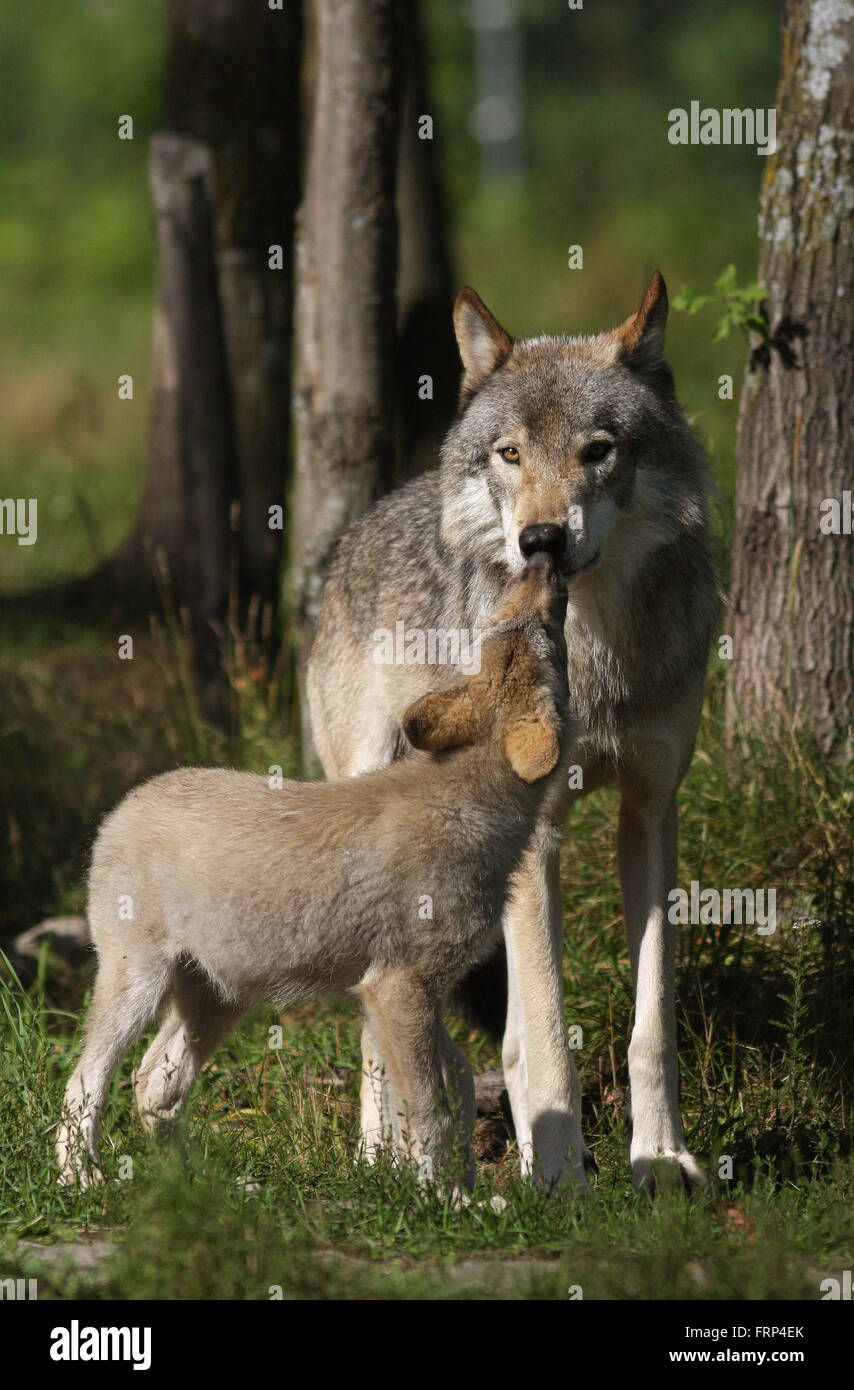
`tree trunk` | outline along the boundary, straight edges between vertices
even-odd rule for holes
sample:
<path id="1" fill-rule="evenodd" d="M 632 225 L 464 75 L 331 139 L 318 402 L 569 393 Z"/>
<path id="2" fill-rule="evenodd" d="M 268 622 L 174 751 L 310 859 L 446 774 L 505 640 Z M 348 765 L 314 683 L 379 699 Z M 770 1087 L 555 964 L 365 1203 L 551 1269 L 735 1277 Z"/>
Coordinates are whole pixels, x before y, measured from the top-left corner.
<path id="1" fill-rule="evenodd" d="M 209 192 L 213 176 L 208 148 L 178 135 L 154 138 L 151 150 L 151 186 L 155 210 L 161 293 L 160 333 L 165 356 L 174 368 L 175 403 L 182 510 L 188 522 L 184 544 L 184 595 L 189 612 L 192 652 L 198 693 L 204 713 L 222 723 L 227 713 L 220 655 L 227 607 L 229 574 L 229 514 L 235 484 L 235 452 L 228 370 L 220 311 Z"/>
<path id="2" fill-rule="evenodd" d="M 304 717 L 303 677 L 331 554 L 342 532 L 392 481 L 394 474 L 394 398 L 396 329 L 395 279 L 397 240 L 395 178 L 399 123 L 401 48 L 400 0 L 314 0 L 316 77 L 304 198 L 298 222 L 296 323 L 297 363 L 294 401 L 296 460 L 292 507 L 290 590 L 295 652 Z"/>
<path id="3" fill-rule="evenodd" d="M 399 416 L 398 483 L 436 465 L 440 445 L 455 413 L 459 380 L 458 354 L 452 324 L 452 310 L 455 290 L 452 277 L 444 203 L 437 170 L 436 149 L 442 133 L 423 124 L 423 117 L 433 118 L 435 111 L 427 95 L 423 43 L 415 4 L 405 8 L 404 47 L 405 90 L 403 95 L 397 186 L 397 211 L 399 227 L 397 391 Z"/>
<path id="4" fill-rule="evenodd" d="M 239 578 L 243 609 L 254 594 L 275 607 L 278 594 L 282 531 L 269 527 L 269 506 L 284 505 L 290 425 L 290 357 L 293 224 L 298 195 L 299 70 L 302 14 L 297 0 L 288 0 L 280 11 L 253 0 L 170 0 L 166 122 L 170 128 L 207 143 L 213 152 L 215 172 L 215 243 L 237 439 L 237 480 L 241 509 L 239 535 Z M 270 266 L 270 246 L 281 247 L 277 270 Z"/>
<path id="5" fill-rule="evenodd" d="M 754 349 L 742 394 L 737 435 L 738 463 L 732 611 L 734 662 L 729 686 L 727 717 L 730 730 L 761 718 L 764 728 L 802 730 L 824 754 L 830 751 L 854 722 L 854 537 L 826 532 L 827 499 L 835 499 L 843 515 L 854 477 L 854 15 L 851 5 L 831 7 L 819 0 L 791 0 L 784 10 L 782 68 L 777 96 L 778 132 L 776 153 L 768 158 L 760 202 L 759 280 L 767 289 L 768 342 Z"/>
<path id="6" fill-rule="evenodd" d="M 239 529 L 239 577 L 242 612 L 253 594 L 276 607 L 283 532 L 269 527 L 268 507 L 285 503 L 290 426 L 290 360 L 293 224 L 298 192 L 301 11 L 295 0 L 277 11 L 256 0 L 169 0 L 165 116 L 166 131 L 186 137 L 211 152 L 211 187 L 218 288 L 226 347 L 236 442 L 236 487 L 241 505 Z M 185 543 L 192 526 L 182 509 L 176 363 L 164 325 L 168 311 L 160 284 L 155 318 L 148 454 L 142 493 L 132 533 L 100 574 L 80 583 L 98 600 L 112 588 L 147 597 L 151 594 L 151 557 L 158 553 L 165 559 L 176 598 L 185 597 Z M 280 270 L 269 267 L 269 246 L 281 246 Z"/>

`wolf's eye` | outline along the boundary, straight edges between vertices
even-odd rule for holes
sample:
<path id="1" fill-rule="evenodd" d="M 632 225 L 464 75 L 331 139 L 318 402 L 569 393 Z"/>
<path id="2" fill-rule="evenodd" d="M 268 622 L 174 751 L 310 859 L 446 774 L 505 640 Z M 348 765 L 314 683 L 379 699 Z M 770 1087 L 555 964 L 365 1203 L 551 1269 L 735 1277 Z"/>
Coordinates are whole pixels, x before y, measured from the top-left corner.
<path id="1" fill-rule="evenodd" d="M 517 464 L 520 458 L 519 451 L 515 446 L 507 446 L 498 451 L 501 457 L 507 462 L 511 464 Z"/>
<path id="2" fill-rule="evenodd" d="M 607 440 L 594 440 L 584 450 L 582 456 L 584 462 L 595 462 L 600 461 L 606 457 L 610 452 L 613 446 L 612 442 Z"/>

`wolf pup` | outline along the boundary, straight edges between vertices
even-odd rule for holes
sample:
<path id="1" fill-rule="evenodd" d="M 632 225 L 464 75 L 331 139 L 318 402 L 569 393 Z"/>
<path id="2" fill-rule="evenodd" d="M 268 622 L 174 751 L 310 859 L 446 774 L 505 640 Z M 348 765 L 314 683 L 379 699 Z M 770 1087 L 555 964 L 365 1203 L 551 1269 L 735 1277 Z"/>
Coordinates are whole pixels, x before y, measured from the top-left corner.
<path id="1" fill-rule="evenodd" d="M 579 1082 L 566 1041 L 561 968 L 563 933 L 557 854 L 571 801 L 609 782 L 620 789 L 618 856 L 636 1005 L 629 1055 L 632 1170 L 635 1186 L 665 1175 L 701 1182 L 703 1174 L 685 1146 L 679 1111 L 674 988 L 675 929 L 667 919 L 668 893 L 677 879 L 677 791 L 692 757 L 701 708 L 708 649 L 720 602 L 710 557 L 705 502 L 706 465 L 701 449 L 677 402 L 663 349 L 668 301 L 662 276 L 656 272 L 637 312 L 615 329 L 591 337 L 511 339 L 470 288 L 460 291 L 453 319 L 464 371 L 459 412 L 442 449 L 441 465 L 376 504 L 344 536 L 330 572 L 307 673 L 311 733 L 327 776 L 339 779 L 382 766 L 406 751 L 399 737 L 399 713 L 436 681 L 437 670 L 417 664 L 379 664 L 373 660 L 373 633 L 382 627 L 477 628 L 494 608 L 503 584 L 536 553 L 552 553 L 570 583 L 566 630 L 569 683 L 581 727 L 563 797 L 544 817 L 516 875 L 505 919 L 509 993 L 503 1064 L 523 1166 L 548 1185 L 570 1176 L 584 1186 L 588 1156 L 581 1135 Z M 369 1152 L 384 1138 L 381 1119 L 367 1094 L 361 1121 Z M 373 1063 L 382 1064 L 381 1048 L 365 1039 Z"/>
<path id="2" fill-rule="evenodd" d="M 98 1164 L 98 1131 L 111 1077 L 125 1053 L 164 1004 L 164 1019 L 135 1076 L 136 1103 L 147 1129 L 175 1119 L 204 1063 L 250 1005 L 268 1001 L 280 1008 L 322 994 L 352 991 L 363 1002 L 369 1054 L 382 1053 L 386 1071 L 363 1078 L 398 1152 L 415 1163 L 423 1179 L 458 1165 L 468 1186 L 475 1178 L 471 1142 L 475 1103 L 471 1069 L 441 1024 L 441 996 L 499 943 L 508 882 L 565 772 L 574 732 L 568 713 L 565 638 L 566 582 L 549 555 L 536 554 L 509 584 L 482 640 L 479 671 L 416 700 L 402 717 L 403 732 L 417 754 L 393 766 L 344 783 L 270 785 L 265 777 L 225 770 L 188 769 L 162 775 L 131 792 L 104 821 L 93 850 L 87 915 L 100 959 L 84 1049 L 67 1087 L 56 1147 L 63 1181 L 85 1181 Z"/>

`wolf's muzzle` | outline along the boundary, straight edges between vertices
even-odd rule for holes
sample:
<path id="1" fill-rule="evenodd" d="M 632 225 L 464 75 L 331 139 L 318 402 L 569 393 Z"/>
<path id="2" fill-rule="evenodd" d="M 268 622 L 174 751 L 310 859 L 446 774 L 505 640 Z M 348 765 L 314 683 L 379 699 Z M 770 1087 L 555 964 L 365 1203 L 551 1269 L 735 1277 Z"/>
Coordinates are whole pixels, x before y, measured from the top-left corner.
<path id="1" fill-rule="evenodd" d="M 527 559 L 538 552 L 546 552 L 558 560 L 562 557 L 566 548 L 567 538 L 564 527 L 554 523 L 539 523 L 525 526 L 519 534 L 519 545 L 522 555 Z"/>

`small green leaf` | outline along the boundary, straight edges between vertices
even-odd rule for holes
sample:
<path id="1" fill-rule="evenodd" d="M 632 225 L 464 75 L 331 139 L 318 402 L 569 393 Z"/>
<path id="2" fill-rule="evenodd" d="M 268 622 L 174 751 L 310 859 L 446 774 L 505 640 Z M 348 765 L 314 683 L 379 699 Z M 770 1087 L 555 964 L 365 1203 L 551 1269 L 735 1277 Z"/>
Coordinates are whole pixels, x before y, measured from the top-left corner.
<path id="1" fill-rule="evenodd" d="M 719 295 L 728 295 L 737 291 L 737 270 L 735 265 L 731 263 L 725 267 L 713 286 Z"/>

